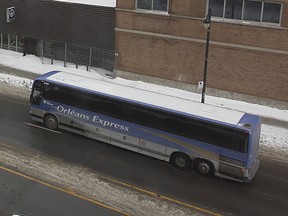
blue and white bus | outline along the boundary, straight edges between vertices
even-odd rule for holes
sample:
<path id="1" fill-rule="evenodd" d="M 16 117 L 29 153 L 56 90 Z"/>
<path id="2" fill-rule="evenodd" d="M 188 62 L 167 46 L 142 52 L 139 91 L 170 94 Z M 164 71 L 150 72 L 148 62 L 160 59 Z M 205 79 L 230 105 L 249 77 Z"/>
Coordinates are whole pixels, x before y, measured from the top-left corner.
<path id="1" fill-rule="evenodd" d="M 35 79 L 30 97 L 31 107 L 30 113 L 33 120 L 43 123 L 49 128 L 54 130 L 58 128 L 73 132 L 123 148 L 169 162 L 178 168 L 183 169 L 193 168 L 201 175 L 215 175 L 221 177 L 243 182 L 250 182 L 257 172 L 260 162 L 257 157 L 258 153 L 261 125 L 261 120 L 259 116 L 249 114 L 200 103 L 185 99 L 118 84 L 112 80 L 108 81 L 57 71 L 51 71 Z"/>

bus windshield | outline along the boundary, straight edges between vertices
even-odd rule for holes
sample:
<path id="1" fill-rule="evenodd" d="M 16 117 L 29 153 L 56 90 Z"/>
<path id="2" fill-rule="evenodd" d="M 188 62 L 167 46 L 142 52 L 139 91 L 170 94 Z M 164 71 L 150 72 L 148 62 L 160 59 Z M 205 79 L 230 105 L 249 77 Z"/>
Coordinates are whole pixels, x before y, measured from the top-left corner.
<path id="1" fill-rule="evenodd" d="M 30 97 L 30 102 L 33 104 L 41 105 L 40 104 L 43 97 L 44 87 L 44 86 L 43 82 L 35 81 L 37 82 L 34 82 L 32 91 Z"/>

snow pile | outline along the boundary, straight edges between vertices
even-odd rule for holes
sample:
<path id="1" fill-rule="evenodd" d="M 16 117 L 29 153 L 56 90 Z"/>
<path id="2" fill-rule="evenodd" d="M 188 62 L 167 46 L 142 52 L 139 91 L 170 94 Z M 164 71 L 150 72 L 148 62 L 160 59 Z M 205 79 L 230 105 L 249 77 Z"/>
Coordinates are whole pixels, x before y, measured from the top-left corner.
<path id="1" fill-rule="evenodd" d="M 14 86 L 27 88 L 30 89 L 32 88 L 33 80 L 25 78 L 21 78 L 11 75 L 5 74 L 1 74 L 0 77 L 0 82 L 8 83 Z"/>
<path id="2" fill-rule="evenodd" d="M 262 125 L 260 144 L 260 149 L 259 154 L 262 160 L 268 161 L 269 162 L 273 161 L 274 162 L 279 162 L 283 164 L 284 165 L 288 165 L 288 157 L 287 159 L 288 151 L 288 129 L 286 128 L 277 127 L 268 125 Z"/>
<path id="3" fill-rule="evenodd" d="M 0 142 L 0 163 L 13 168 L 27 175 L 60 187 L 89 198 L 93 200 L 99 201 L 130 215 L 149 215 L 166 216 L 168 211 L 170 216 L 183 216 L 187 215 L 196 216 L 204 215 L 189 208 L 158 198 L 158 196 L 153 196 L 116 184 L 105 177 L 100 175 L 85 167 L 82 167 L 78 164 L 72 164 L 57 158 L 50 157 L 42 152 L 31 149 L 19 148 L 20 147 L 15 148 L 11 145 L 6 145 Z"/>

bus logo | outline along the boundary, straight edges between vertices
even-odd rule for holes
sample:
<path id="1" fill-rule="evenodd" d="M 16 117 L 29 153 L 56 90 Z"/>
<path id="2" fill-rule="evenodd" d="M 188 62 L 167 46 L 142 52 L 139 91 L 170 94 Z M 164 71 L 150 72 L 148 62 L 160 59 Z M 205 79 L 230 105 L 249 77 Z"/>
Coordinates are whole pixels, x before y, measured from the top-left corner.
<path id="1" fill-rule="evenodd" d="M 57 108 L 56 108 L 59 113 L 63 113 L 70 116 L 79 118 L 84 120 L 91 121 L 94 123 L 96 123 L 101 125 L 104 127 L 110 127 L 118 129 L 124 131 L 129 131 L 129 127 L 124 125 L 121 125 L 117 123 L 102 119 L 99 116 L 95 115 L 94 115 L 92 119 L 91 116 L 81 113 L 73 109 L 67 108 L 69 109 L 67 109 L 62 106 L 57 106 Z"/>

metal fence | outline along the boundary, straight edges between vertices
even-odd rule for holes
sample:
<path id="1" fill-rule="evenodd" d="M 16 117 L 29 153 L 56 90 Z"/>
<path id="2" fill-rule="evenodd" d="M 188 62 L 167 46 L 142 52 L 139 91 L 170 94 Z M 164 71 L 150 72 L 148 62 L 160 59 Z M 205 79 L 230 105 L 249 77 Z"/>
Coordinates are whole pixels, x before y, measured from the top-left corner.
<path id="1" fill-rule="evenodd" d="M 68 43 L 64 43 L 52 41 L 43 40 L 38 43 L 38 53 L 39 53 L 43 63 L 49 63 L 54 64 L 54 61 L 57 60 L 64 62 L 64 68 L 70 63 L 75 64 L 76 69 L 80 66 L 85 66 L 88 72 L 92 68 L 101 68 L 113 72 L 115 67 L 116 57 L 114 51 L 109 51 L 100 49 L 93 47 L 89 47 L 78 45 Z"/>
<path id="2" fill-rule="evenodd" d="M 65 43 L 61 42 L 44 40 L 31 38 L 25 38 L 22 36 L 17 36 L 9 34 L 1 33 L 1 48 L 15 51 L 19 52 L 23 52 L 24 50 L 29 54 L 34 54 L 37 56 L 39 56 L 43 64 L 63 64 L 64 67 L 71 66 L 76 68 L 83 67 L 89 72 L 92 68 L 101 68 L 108 72 L 105 74 L 110 76 L 115 77 L 114 69 L 117 60 L 117 56 L 114 51 L 105 50 L 93 47 L 88 47 L 75 44 Z M 24 41 L 25 43 L 25 50 L 24 47 Z"/>
<path id="3" fill-rule="evenodd" d="M 22 45 L 23 37 L 15 35 L 9 34 L 0 33 L 0 48 L 3 49 L 11 50 L 19 52 L 22 52 Z"/>

